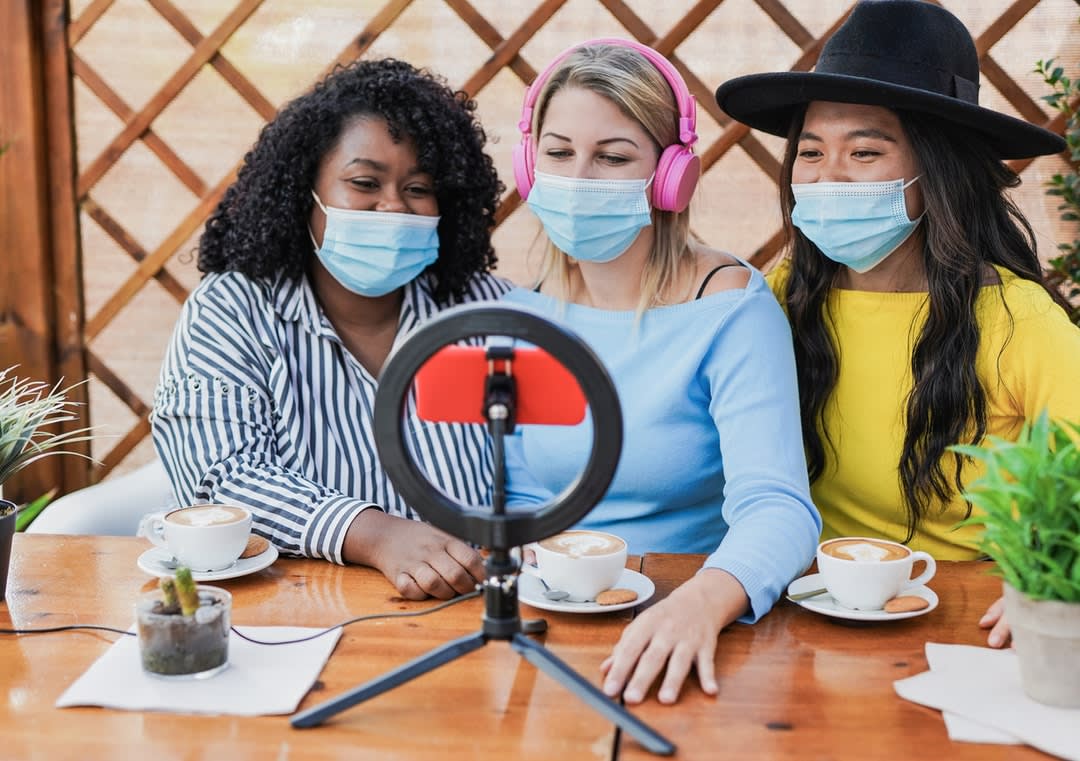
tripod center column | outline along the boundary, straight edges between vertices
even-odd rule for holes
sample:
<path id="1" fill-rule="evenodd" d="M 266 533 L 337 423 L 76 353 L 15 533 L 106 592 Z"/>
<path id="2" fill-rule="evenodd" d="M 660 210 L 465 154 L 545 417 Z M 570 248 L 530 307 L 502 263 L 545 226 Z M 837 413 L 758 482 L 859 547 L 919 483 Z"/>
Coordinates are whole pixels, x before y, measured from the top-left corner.
<path id="1" fill-rule="evenodd" d="M 506 549 L 493 549 L 485 564 L 487 575 L 483 584 L 485 605 L 482 628 L 483 632 L 487 637 L 495 639 L 509 639 L 521 630 L 517 592 L 517 563 Z"/>

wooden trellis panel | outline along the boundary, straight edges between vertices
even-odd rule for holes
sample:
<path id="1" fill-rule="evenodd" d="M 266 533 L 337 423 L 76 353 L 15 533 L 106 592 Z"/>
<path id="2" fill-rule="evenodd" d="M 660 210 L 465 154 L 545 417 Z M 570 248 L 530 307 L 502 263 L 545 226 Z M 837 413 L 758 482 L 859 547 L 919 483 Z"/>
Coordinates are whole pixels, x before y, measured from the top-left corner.
<path id="1" fill-rule="evenodd" d="M 59 231 L 56 245 L 42 247 L 37 268 L 56 280 L 55 303 L 38 307 L 39 314 L 78 313 L 51 331 L 34 329 L 37 339 L 48 344 L 44 372 L 91 377 L 91 418 L 96 425 L 127 418 L 116 438 L 94 444 L 98 464 L 87 474 L 65 473 L 65 488 L 102 478 L 122 464 L 148 458 L 149 392 L 170 332 L 149 329 L 148 313 L 159 312 L 157 323 L 168 328 L 197 278 L 190 252 L 204 222 L 234 177 L 242 153 L 184 151 L 172 113 L 208 75 L 259 125 L 270 119 L 287 98 L 276 84 L 258 76 L 260 58 L 238 43 L 253 25 L 261 28 L 260 44 L 282 46 L 280 29 L 302 36 L 324 5 L 276 0 L 72 0 L 67 19 L 63 0 L 45 0 L 39 34 L 63 43 L 50 59 L 34 58 L 44 80 L 49 123 L 43 146 L 60 152 L 74 129 L 79 161 L 67 207 L 53 196 L 48 216 Z M 591 36 L 627 36 L 653 46 L 672 60 L 698 99 L 704 181 L 694 229 L 723 237 L 726 224 L 755 216 L 757 228 L 736 234 L 737 246 L 706 238 L 763 266 L 778 252 L 782 241 L 777 212 L 762 212 L 764 198 L 774 206 L 780 142 L 729 120 L 711 96 L 720 79 L 755 70 L 812 68 L 823 42 L 848 15 L 851 0 L 692 0 L 658 3 L 651 0 L 342 0 L 327 2 L 352 34 L 339 48 L 326 50 L 311 82 L 340 63 L 362 56 L 417 51 L 434 70 L 466 71 L 450 82 L 478 98 L 501 176 L 511 186 L 508 160 L 521 94 L 554 51 Z M 1000 0 L 996 3 L 957 0 L 941 3 L 963 17 L 965 12 L 981 14 L 977 39 L 984 79 L 1001 100 L 993 105 L 1060 132 L 1064 120 L 1051 118 L 1038 99 L 1040 83 L 1027 75 L 1035 60 L 1056 53 L 1042 48 L 1039 34 L 1022 30 L 1033 11 L 1055 14 L 1061 24 L 1076 20 L 1072 0 Z M 496 241 L 505 273 L 520 278 L 529 269 L 518 244 L 531 227 L 516 190 L 510 188 L 498 213 Z M 131 182 L 123 193 L 126 161 L 155 162 L 154 175 L 189 200 L 156 219 L 152 236 L 131 198 L 156 193 L 154 183 Z M 149 86 L 139 64 L 142 51 L 110 49 L 103 38 L 139 40 L 135 26 L 156 28 L 156 38 L 185 51 L 157 85 Z M 784 52 L 745 71 L 727 65 L 726 49 L 758 43 Z M 1004 65 L 997 50 L 1015 34 L 1030 39 L 1022 65 Z M 743 195 L 735 183 L 754 187 L 743 210 L 727 207 L 726 200 Z M 79 267 L 76 207 L 82 219 L 82 271 Z M 113 56 L 126 56 L 131 66 L 119 71 Z M 150 288 L 156 296 L 152 306 L 139 305 Z M 145 358 L 137 362 L 128 355 L 134 345 Z M 1016 169 L 1027 172 L 1032 162 L 1016 162 Z M 0 343 L 6 365 L 12 349 Z"/>

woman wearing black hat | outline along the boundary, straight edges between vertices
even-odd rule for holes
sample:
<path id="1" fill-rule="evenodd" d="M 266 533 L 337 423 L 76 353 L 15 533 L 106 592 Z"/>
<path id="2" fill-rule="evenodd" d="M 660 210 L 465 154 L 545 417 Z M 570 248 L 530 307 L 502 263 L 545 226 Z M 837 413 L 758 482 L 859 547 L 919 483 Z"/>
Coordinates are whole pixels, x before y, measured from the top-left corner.
<path id="1" fill-rule="evenodd" d="M 1013 438 L 1023 423 L 1047 408 L 1052 416 L 1080 420 L 1080 333 L 1055 302 L 1062 298 L 1045 287 L 1031 227 L 1006 193 L 1020 180 L 1002 161 L 1063 151 L 1065 142 L 1052 132 L 978 106 L 978 53 L 963 23 L 939 6 L 919 0 L 863 0 L 825 46 L 815 71 L 751 75 L 727 82 L 716 91 L 719 105 L 740 122 L 789 139 L 781 177 L 782 207 L 790 242 L 790 256 L 770 274 L 770 281 L 792 324 L 798 368 L 803 433 L 814 497 L 824 519 L 824 536 L 879 536 L 905 542 L 945 560 L 976 558 L 976 527 L 954 528 L 971 510 L 959 493 L 977 474 L 976 464 L 947 450 L 952 443 L 981 441 L 987 434 Z M 1004 645 L 1008 630 L 994 609 L 980 623 L 993 627 L 989 644 Z"/>

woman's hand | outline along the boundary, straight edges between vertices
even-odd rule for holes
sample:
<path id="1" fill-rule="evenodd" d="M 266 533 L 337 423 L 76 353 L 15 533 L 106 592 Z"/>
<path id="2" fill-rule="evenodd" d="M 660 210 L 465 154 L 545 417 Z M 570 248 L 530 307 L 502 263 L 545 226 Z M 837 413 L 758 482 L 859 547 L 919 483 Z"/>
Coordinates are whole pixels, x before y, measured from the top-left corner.
<path id="1" fill-rule="evenodd" d="M 1000 597 L 988 609 L 979 622 L 980 628 L 991 628 L 987 642 L 990 647 L 997 648 L 1002 648 L 1008 645 L 1011 639 L 1011 631 L 1004 614 L 1004 597 Z"/>
<path id="2" fill-rule="evenodd" d="M 369 509 L 360 513 L 350 526 L 345 541 L 345 558 L 347 562 L 372 566 L 382 572 L 405 599 L 420 600 L 430 597 L 447 599 L 473 591 L 486 575 L 482 556 L 467 544 L 428 524 L 386 515 L 379 510 Z"/>
<path id="3" fill-rule="evenodd" d="M 727 572 L 717 569 L 704 569 L 662 601 L 645 611 L 625 629 L 612 654 L 600 666 L 605 676 L 603 691 L 613 698 L 621 692 L 626 703 L 641 703 L 653 683 L 667 666 L 658 694 L 659 702 L 669 704 L 676 702 L 681 688 L 692 666 L 697 668 L 699 682 L 704 692 L 713 696 L 718 690 L 715 674 L 715 654 L 719 632 L 746 610 L 749 600 L 741 584 Z"/>

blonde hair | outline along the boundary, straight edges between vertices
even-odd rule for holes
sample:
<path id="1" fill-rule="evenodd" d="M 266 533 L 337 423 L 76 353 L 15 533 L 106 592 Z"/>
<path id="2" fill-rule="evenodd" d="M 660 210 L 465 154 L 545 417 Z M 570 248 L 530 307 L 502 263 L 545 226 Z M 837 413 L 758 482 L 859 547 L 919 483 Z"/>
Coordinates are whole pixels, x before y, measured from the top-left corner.
<path id="1" fill-rule="evenodd" d="M 597 44 L 579 48 L 566 57 L 552 73 L 540 92 L 534 112 L 533 135 L 538 135 L 552 97 L 562 89 L 577 87 L 591 91 L 611 101 L 628 117 L 637 122 L 652 139 L 659 158 L 666 147 L 678 142 L 679 112 L 672 88 L 662 73 L 639 52 L 629 47 L 607 44 Z M 688 211 L 679 212 L 665 211 L 654 208 L 652 214 L 654 241 L 643 272 L 638 312 L 665 303 L 662 296 L 671 292 L 678 282 L 681 269 L 689 259 L 687 252 L 690 239 Z M 570 258 L 548 239 L 540 275 L 540 282 L 553 278 L 568 294 L 570 287 Z"/>

